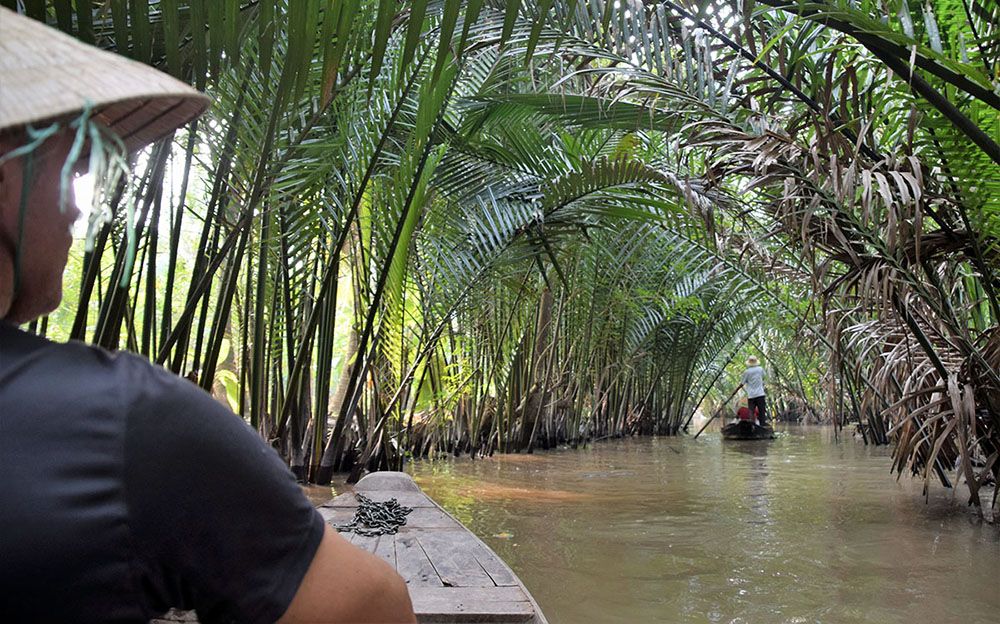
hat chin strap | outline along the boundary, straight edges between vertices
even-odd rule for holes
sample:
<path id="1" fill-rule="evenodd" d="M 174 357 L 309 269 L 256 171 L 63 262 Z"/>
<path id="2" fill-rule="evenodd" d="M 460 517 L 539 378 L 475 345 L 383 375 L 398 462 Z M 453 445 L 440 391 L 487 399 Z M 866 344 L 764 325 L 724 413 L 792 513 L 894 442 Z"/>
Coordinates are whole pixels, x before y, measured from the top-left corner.
<path id="1" fill-rule="evenodd" d="M 4 231 L 0 229 L 0 319 L 4 319 L 10 311 L 13 306 L 15 297 L 14 286 L 14 259 L 16 256 L 16 249 L 8 234 Z"/>

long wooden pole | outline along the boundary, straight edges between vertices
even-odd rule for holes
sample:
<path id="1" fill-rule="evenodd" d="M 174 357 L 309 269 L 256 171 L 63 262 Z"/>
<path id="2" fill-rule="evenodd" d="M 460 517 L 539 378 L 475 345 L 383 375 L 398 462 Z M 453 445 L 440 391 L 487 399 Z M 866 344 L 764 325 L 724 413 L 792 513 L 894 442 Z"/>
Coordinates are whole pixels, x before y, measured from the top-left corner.
<path id="1" fill-rule="evenodd" d="M 729 396 L 720 406 L 710 419 L 703 425 L 699 431 L 695 434 L 694 439 L 696 439 L 715 418 L 720 414 L 722 410 L 732 399 L 743 386 L 741 383 Z"/>

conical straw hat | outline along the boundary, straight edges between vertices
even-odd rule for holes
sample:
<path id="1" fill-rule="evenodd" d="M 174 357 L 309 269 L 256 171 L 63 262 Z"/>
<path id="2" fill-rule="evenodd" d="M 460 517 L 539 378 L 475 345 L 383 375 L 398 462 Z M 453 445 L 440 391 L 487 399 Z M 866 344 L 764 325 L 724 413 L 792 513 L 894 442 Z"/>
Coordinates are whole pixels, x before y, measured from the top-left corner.
<path id="1" fill-rule="evenodd" d="M 0 6 L 0 130 L 44 122 L 82 111 L 88 103 L 93 106 L 93 120 L 105 126 L 121 138 L 130 152 L 142 147 L 163 136 L 201 114 L 211 104 L 208 97 L 185 84 L 149 66 L 85 44 L 55 29 Z"/>

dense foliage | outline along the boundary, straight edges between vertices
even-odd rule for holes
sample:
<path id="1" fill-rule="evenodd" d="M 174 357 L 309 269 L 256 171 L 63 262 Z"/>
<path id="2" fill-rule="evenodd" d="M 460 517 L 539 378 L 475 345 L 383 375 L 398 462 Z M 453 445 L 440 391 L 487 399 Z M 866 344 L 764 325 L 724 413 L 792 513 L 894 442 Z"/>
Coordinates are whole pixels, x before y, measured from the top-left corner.
<path id="1" fill-rule="evenodd" d="M 895 468 L 951 484 L 962 479 L 977 505 L 979 488 L 1000 472 L 1000 340 L 996 274 L 1000 168 L 1000 9 L 990 0 L 726 0 L 444 1 L 342 0 L 35 2 L 26 11 L 82 38 L 155 65 L 208 91 L 216 101 L 211 113 L 135 160 L 133 193 L 124 185 L 106 198 L 113 215 L 84 257 L 70 335 L 109 347 L 133 349 L 222 394 L 310 480 L 326 481 L 332 470 L 399 466 L 407 453 L 513 451 L 635 432 L 677 434 L 707 396 L 717 403 L 729 393 L 743 355 L 763 354 L 778 398 L 796 399 L 806 411 L 854 424 L 868 442 L 895 444 Z M 126 253 L 128 202 L 135 201 L 136 260 Z"/>

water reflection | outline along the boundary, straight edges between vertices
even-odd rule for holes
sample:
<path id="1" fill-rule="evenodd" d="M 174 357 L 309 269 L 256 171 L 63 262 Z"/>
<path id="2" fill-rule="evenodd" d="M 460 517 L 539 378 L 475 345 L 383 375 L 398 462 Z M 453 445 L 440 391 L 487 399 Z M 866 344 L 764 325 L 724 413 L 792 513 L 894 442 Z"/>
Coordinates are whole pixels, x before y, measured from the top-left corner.
<path id="1" fill-rule="evenodd" d="M 470 461 L 423 462 L 413 467 L 418 483 L 506 559 L 534 594 L 553 624 L 595 622 L 951 622 L 994 622 L 1000 609 L 996 580 L 1000 571 L 1000 544 L 996 527 L 978 525 L 948 492 L 935 490 L 925 505 L 918 483 L 891 480 L 886 449 L 867 448 L 850 440 L 835 444 L 828 429 L 793 429 L 774 442 L 722 442 L 715 433 L 697 439 L 644 439 L 602 443 L 581 451 L 562 451 Z"/>

